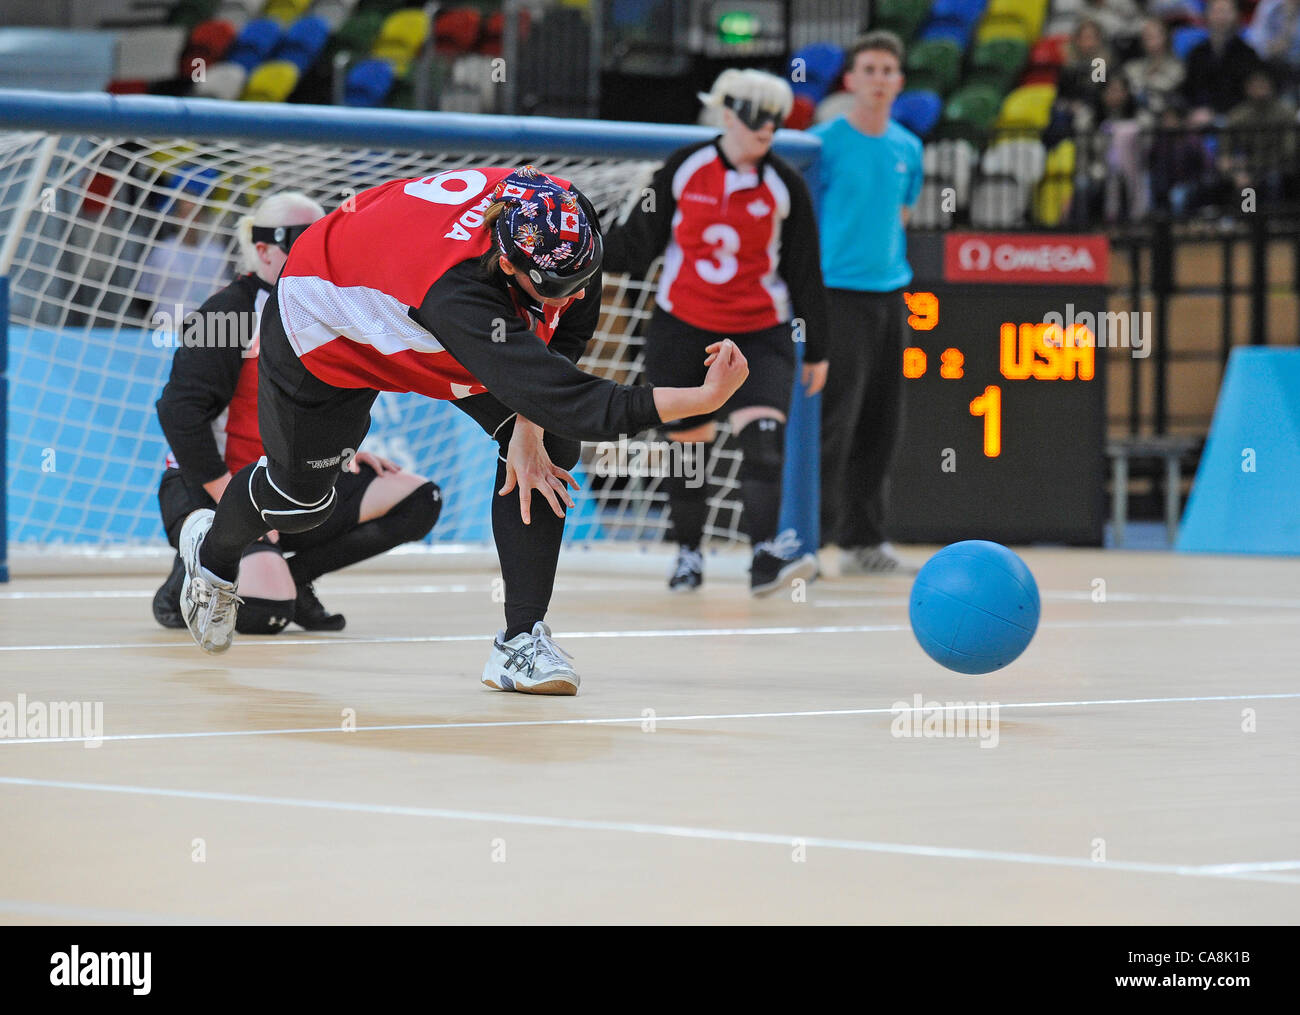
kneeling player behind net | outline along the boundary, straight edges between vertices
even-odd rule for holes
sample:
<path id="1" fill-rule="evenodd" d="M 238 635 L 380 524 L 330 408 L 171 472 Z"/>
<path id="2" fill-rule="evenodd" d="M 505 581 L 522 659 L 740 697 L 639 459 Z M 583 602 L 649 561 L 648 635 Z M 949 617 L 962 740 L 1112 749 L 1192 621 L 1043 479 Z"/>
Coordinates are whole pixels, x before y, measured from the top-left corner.
<path id="1" fill-rule="evenodd" d="M 183 522 L 194 511 L 217 506 L 234 475 L 263 456 L 258 427 L 258 319 L 296 237 L 326 213 L 315 201 L 300 193 L 284 192 L 269 196 L 238 224 L 242 272 L 186 319 L 167 383 L 157 404 L 158 418 L 171 447 L 158 494 L 164 528 L 171 544 L 177 547 Z M 276 634 L 294 621 L 307 630 L 342 630 L 345 617 L 328 612 L 316 597 L 313 582 L 318 576 L 378 555 L 402 543 L 422 539 L 434 526 L 442 503 L 437 485 L 364 451 L 350 459 L 336 486 L 338 506 L 326 524 L 302 532 L 268 533 L 247 546 L 238 567 L 242 602 L 235 628 L 241 634 Z M 153 598 L 153 616 L 164 627 L 185 628 L 180 602 L 185 569 L 178 553 L 171 574 Z"/>
<path id="2" fill-rule="evenodd" d="M 730 341 L 709 347 L 705 383 L 691 388 L 626 386 L 588 374 L 575 367 L 594 331 L 600 313 L 602 248 L 596 211 L 570 183 L 535 169 L 462 169 L 380 185 L 314 224 L 297 240 L 262 317 L 258 418 L 267 456 L 236 474 L 216 510 L 191 514 L 181 534 L 181 554 L 187 570 L 181 608 L 199 646 L 216 653 L 230 646 L 239 604 L 235 581 L 243 548 L 270 529 L 300 533 L 321 524 L 334 511 L 339 462 L 367 434 L 370 406 L 381 389 L 448 399 L 475 420 L 501 447 L 491 519 L 505 587 L 505 628 L 496 636 L 482 680 L 490 688 L 548 694 L 575 694 L 580 679 L 544 623 L 554 582 L 572 476 L 582 440 L 616 439 L 683 416 L 717 410 L 748 375 L 744 358 Z"/>

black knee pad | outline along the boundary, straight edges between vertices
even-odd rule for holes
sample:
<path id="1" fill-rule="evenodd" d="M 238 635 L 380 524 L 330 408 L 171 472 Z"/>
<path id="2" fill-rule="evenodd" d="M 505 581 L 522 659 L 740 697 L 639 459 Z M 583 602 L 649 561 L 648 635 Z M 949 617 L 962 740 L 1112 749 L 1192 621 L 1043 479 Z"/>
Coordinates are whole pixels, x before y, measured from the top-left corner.
<path id="1" fill-rule="evenodd" d="M 278 472 L 273 480 L 264 457 L 254 469 L 249 480 L 250 494 L 254 505 L 266 524 L 282 532 L 295 533 L 307 531 L 323 523 L 333 511 L 337 500 L 334 487 L 338 474 L 335 469 L 323 470 L 321 475 L 299 476 L 290 474 L 292 478 Z"/>
<path id="2" fill-rule="evenodd" d="M 421 540 L 431 531 L 439 518 L 442 507 L 441 491 L 437 484 L 430 481 L 417 488 L 389 511 L 387 517 L 392 519 L 396 535 L 403 543 Z"/>
<path id="3" fill-rule="evenodd" d="M 708 474 L 708 465 L 713 445 L 712 441 L 679 442 L 670 437 L 666 431 L 654 431 L 653 441 L 663 444 L 666 450 L 659 453 L 664 457 L 656 459 L 665 469 L 660 486 L 674 500 L 706 500 L 709 493 Z"/>
<path id="4" fill-rule="evenodd" d="M 784 443 L 785 423 L 775 418 L 766 417 L 757 419 L 745 426 L 736 436 L 736 442 L 742 453 L 742 461 L 739 472 L 740 481 L 750 480 L 777 483 L 781 483 L 784 457 Z"/>
<path id="5" fill-rule="evenodd" d="M 236 632 L 243 634 L 266 635 L 278 634 L 293 620 L 295 609 L 295 600 L 275 600 L 250 597 L 245 597 L 236 616 Z"/>

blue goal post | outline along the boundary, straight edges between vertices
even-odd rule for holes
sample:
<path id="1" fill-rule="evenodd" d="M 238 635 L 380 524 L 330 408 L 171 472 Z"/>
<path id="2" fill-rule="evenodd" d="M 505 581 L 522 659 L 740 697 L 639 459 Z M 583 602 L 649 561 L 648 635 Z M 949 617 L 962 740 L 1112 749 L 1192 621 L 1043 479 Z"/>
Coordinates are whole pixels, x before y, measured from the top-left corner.
<path id="1" fill-rule="evenodd" d="M 170 350 L 151 345 L 135 287 L 142 263 L 178 228 L 174 199 L 159 203 L 158 189 L 204 179 L 203 209 L 233 262 L 237 250 L 231 224 L 270 188 L 321 192 L 349 180 L 357 190 L 387 180 L 481 162 L 528 161 L 576 180 L 605 218 L 631 195 L 639 174 L 678 148 L 717 135 L 710 127 L 131 96 L 0 90 L 0 427 L 5 483 L 0 489 L 0 580 L 7 580 L 7 543 L 38 549 L 58 544 L 90 549 L 163 544 L 155 497 L 164 446 L 152 410 L 170 364 Z M 781 528 L 794 528 L 807 548 L 818 546 L 820 397 L 808 398 L 796 382 L 788 429 Z M 375 431 L 386 449 L 410 450 L 410 462 L 461 463 L 457 414 L 413 407 L 402 397 L 381 400 Z M 574 535 L 585 540 L 653 537 L 665 529 L 651 492 L 636 508 L 611 508 L 613 494 L 600 492 L 570 521 Z M 626 380 L 633 332 L 648 315 L 648 291 L 633 295 L 637 280 L 617 291 L 627 309 L 601 373 Z M 813 182 L 821 143 L 803 132 L 780 130 L 774 149 Z M 711 514 L 710 534 L 735 539 L 738 506 Z M 452 519 L 441 538 L 482 539 L 485 534 L 468 512 L 460 529 Z M 476 443 L 463 459 L 467 476 L 495 457 Z M 735 492 L 735 468 L 718 480 Z M 617 319 L 623 306 L 611 308 L 608 279 L 605 305 Z"/>

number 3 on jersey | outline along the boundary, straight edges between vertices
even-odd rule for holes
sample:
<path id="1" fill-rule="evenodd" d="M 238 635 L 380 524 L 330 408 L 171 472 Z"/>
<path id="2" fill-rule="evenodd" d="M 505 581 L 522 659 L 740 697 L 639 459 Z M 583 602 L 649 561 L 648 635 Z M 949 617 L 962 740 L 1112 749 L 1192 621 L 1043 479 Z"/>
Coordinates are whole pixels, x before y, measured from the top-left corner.
<path id="1" fill-rule="evenodd" d="M 702 234 L 702 240 L 714 248 L 709 259 L 698 259 L 694 265 L 700 278 L 706 282 L 716 285 L 724 284 L 732 279 L 737 273 L 738 263 L 736 256 L 741 246 L 740 236 L 732 226 L 720 223 L 716 223 L 707 227 Z"/>

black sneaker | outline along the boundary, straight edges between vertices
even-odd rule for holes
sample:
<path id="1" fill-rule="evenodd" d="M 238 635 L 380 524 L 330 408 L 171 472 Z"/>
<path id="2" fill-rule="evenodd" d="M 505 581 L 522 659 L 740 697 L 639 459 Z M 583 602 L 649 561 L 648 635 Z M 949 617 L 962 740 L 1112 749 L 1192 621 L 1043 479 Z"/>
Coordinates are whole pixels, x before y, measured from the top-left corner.
<path id="1" fill-rule="evenodd" d="M 173 629 L 186 629 L 186 624 L 180 609 L 180 601 L 181 591 L 185 576 L 185 566 L 179 555 L 175 557 L 170 575 L 156 593 L 153 599 L 152 608 L 154 618 L 163 627 Z"/>
<path id="2" fill-rule="evenodd" d="M 294 621 L 301 627 L 310 631 L 342 631 L 347 621 L 343 615 L 329 613 L 316 596 L 312 583 L 308 582 L 297 587 Z"/>
<path id="3" fill-rule="evenodd" d="M 753 596 L 759 597 L 768 595 L 798 579 L 811 580 L 818 575 L 817 559 L 813 553 L 800 553 L 799 539 L 793 529 L 786 529 L 774 540 L 758 544 L 755 548 L 750 573 L 750 591 Z"/>
<path id="4" fill-rule="evenodd" d="M 683 592 L 697 590 L 702 584 L 703 559 L 698 547 L 694 549 L 684 546 L 680 546 L 674 571 L 669 580 L 668 585 L 669 590 L 675 592 Z"/>

